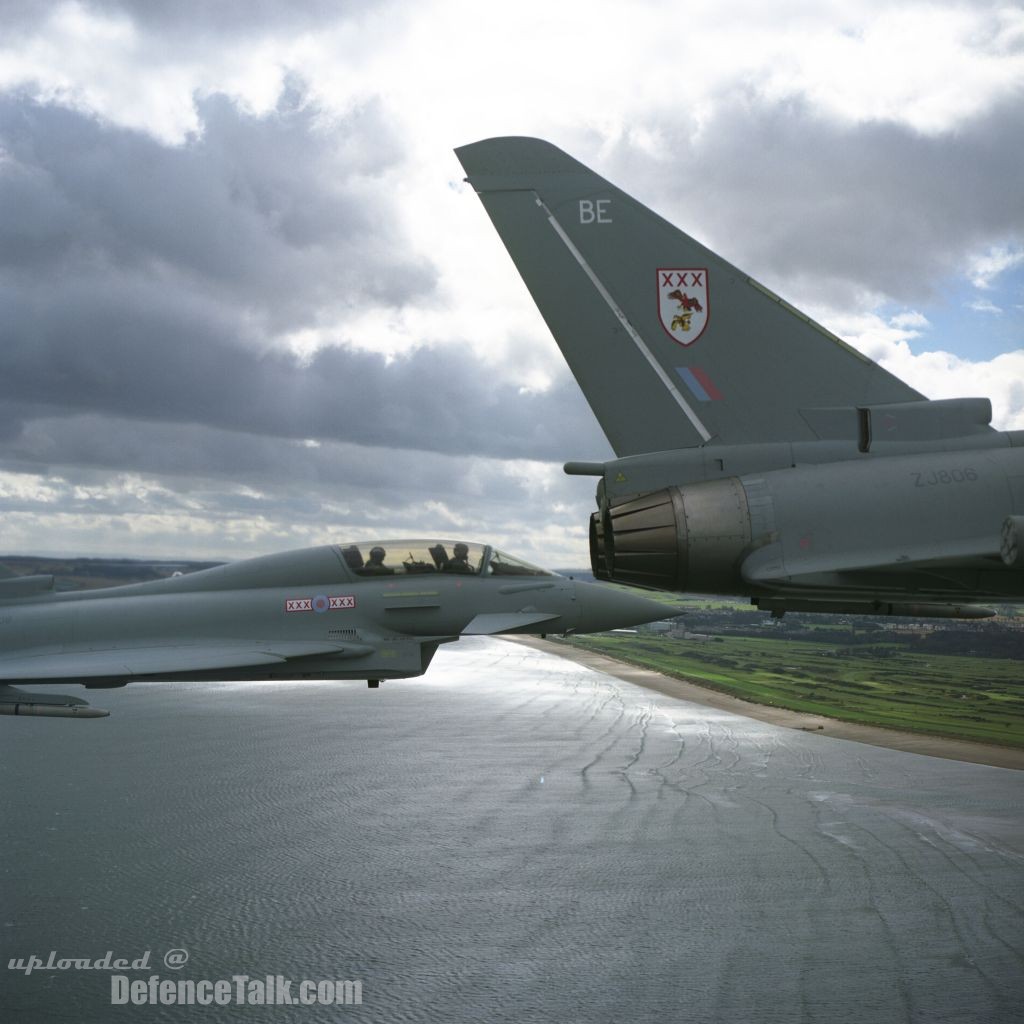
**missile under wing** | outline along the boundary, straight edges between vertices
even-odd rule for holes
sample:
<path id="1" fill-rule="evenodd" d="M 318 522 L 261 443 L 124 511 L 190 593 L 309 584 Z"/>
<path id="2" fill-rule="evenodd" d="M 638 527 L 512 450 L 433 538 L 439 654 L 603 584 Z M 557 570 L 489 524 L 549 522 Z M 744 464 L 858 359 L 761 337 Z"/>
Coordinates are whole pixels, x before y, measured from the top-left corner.
<path id="1" fill-rule="evenodd" d="M 0 581 L 0 714 L 96 718 L 103 713 L 75 697 L 21 690 L 19 684 L 82 684 L 87 688 L 119 687 L 131 681 L 366 679 L 374 687 L 382 680 L 417 676 L 426 671 L 439 645 L 469 635 L 595 632 L 673 616 L 674 609 L 623 590 L 577 581 L 539 568 L 487 545 L 462 541 L 416 539 L 330 545 L 250 559 L 158 581 L 86 591 L 54 592 L 52 577 L 24 577 Z"/>
<path id="2" fill-rule="evenodd" d="M 570 462 L 566 472 L 601 477 L 590 527 L 591 561 L 597 577 L 655 589 L 742 595 L 777 615 L 792 610 L 976 617 L 972 602 L 1024 599 L 1024 431 L 995 432 L 988 399 L 928 400 L 753 279 L 556 147 L 535 138 L 494 138 L 462 147 L 456 153 L 618 457 L 608 463 Z"/>

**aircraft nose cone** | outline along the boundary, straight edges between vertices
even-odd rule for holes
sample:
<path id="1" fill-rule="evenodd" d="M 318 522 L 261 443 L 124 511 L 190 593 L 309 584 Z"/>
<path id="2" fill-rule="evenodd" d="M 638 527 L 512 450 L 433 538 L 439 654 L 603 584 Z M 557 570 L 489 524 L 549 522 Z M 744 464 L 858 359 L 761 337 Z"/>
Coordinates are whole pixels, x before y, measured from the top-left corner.
<path id="1" fill-rule="evenodd" d="M 672 606 L 623 590 L 604 585 L 576 582 L 575 586 L 578 615 L 577 633 L 597 632 L 636 625 L 673 617 L 678 613 Z"/>

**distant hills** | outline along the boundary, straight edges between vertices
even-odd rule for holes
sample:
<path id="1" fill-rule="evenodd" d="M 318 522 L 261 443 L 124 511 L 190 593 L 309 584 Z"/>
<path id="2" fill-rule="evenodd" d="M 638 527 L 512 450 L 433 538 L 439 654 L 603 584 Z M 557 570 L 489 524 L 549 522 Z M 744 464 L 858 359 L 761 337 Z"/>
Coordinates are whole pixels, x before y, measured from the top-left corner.
<path id="1" fill-rule="evenodd" d="M 56 589 L 61 591 L 99 588 L 153 580 L 168 577 L 178 573 L 188 573 L 215 566 L 223 563 L 211 561 L 163 560 L 148 560 L 74 557 L 69 558 L 23 555 L 0 555 L 0 578 L 28 575 L 53 575 L 56 579 Z"/>

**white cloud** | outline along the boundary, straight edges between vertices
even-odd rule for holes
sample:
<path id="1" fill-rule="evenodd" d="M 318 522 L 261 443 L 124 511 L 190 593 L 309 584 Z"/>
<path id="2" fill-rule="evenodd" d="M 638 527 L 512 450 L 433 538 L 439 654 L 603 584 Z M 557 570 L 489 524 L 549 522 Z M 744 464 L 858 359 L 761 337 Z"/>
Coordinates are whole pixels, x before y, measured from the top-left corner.
<path id="1" fill-rule="evenodd" d="M 153 50 L 159 41 L 140 35 L 130 18 L 120 13 L 98 13 L 79 3 L 61 3 L 28 39 L 16 38 L 0 52 L 0 89 L 34 84 L 40 98 L 99 115 L 124 126 L 148 131 L 163 141 L 177 143 L 200 126 L 192 97 L 200 76 L 195 66 L 161 58 Z"/>
<path id="2" fill-rule="evenodd" d="M 1024 429 L 1024 349 L 1003 353 L 989 360 L 975 360 L 944 351 L 924 351 L 915 353 L 910 344 L 912 340 L 926 338 L 917 345 L 926 344 L 927 319 L 916 313 L 904 313 L 885 318 L 875 313 L 846 314 L 834 311 L 820 311 L 818 317 L 822 323 L 856 348 L 929 398 L 936 399 L 977 396 L 990 398 L 993 405 L 993 426 L 1000 430 Z"/>
<path id="3" fill-rule="evenodd" d="M 1024 12 L 1014 7 L 975 7 L 937 3 L 832 2 L 770 4 L 702 0 L 687 4 L 684 18 L 675 3 L 650 0 L 625 7 L 614 0 L 522 0 L 513 16 L 494 20 L 468 16 L 464 0 L 434 0 L 428 3 L 371 5 L 367 12 L 326 6 L 311 19 L 252 21 L 244 26 L 197 24 L 193 31 L 163 32 L 108 5 L 71 2 L 55 5 L 50 16 L 0 50 L 0 88 L 35 82 L 44 96 L 56 96 L 125 126 L 142 128 L 177 143 L 199 127 L 193 104 L 195 95 L 225 92 L 259 113 L 271 110 L 288 71 L 308 77 L 323 103 L 343 112 L 377 94 L 388 101 L 417 151 L 427 137 L 457 140 L 558 125 L 568 143 L 596 133 L 612 145 L 628 134 L 631 144 L 656 151 L 661 142 L 635 116 L 684 109 L 695 130 L 708 126 L 717 97 L 740 88 L 774 99 L 799 99 L 831 116 L 858 122 L 888 120 L 930 133 L 947 131 L 1018 89 L 1024 68 Z"/>
<path id="4" fill-rule="evenodd" d="M 919 356 L 898 348 L 882 363 L 886 368 L 906 380 L 929 397 L 935 399 L 975 396 L 990 397 L 993 407 L 993 427 L 1004 430 L 1024 430 L 1024 349 L 1001 354 L 988 361 L 975 361 L 964 359 L 947 352 L 923 352 Z"/>
<path id="5" fill-rule="evenodd" d="M 921 313 L 917 311 L 906 311 L 890 317 L 889 322 L 893 327 L 905 329 L 916 332 L 918 332 L 928 329 L 931 325 L 927 318 Z"/>
<path id="6" fill-rule="evenodd" d="M 892 357 L 894 350 L 905 348 L 909 351 L 908 341 L 919 337 L 929 325 L 927 319 L 917 313 L 905 313 L 886 318 L 875 312 L 860 312 L 852 313 L 831 309 L 820 309 L 813 317 L 838 336 L 872 359 L 880 362 Z"/>
<path id="7" fill-rule="evenodd" d="M 1003 353 L 989 360 L 972 360 L 944 351 L 913 352 L 907 341 L 914 335 L 887 323 L 877 316 L 870 315 L 857 319 L 846 320 L 847 332 L 843 335 L 851 344 L 929 398 L 936 399 L 979 396 L 991 398 L 993 408 L 993 427 L 1002 430 L 1024 429 L 1024 349 Z"/>
<path id="8" fill-rule="evenodd" d="M 938 3 L 899 4 L 824 5 L 822 22 L 797 27 L 797 35 L 782 43 L 769 35 L 767 51 L 777 58 L 765 71 L 767 94 L 777 96 L 802 96 L 829 114 L 853 121 L 893 121 L 927 134 L 947 132 L 1001 97 L 1011 96 L 1019 90 L 1024 60 L 1019 43 L 1024 36 L 1024 11 L 1016 8 L 975 8 Z"/>
<path id="9" fill-rule="evenodd" d="M 987 251 L 972 258 L 968 273 L 971 283 L 977 288 L 987 290 L 993 288 L 995 279 L 1005 271 L 1024 264 L 1024 246 L 1010 245 L 994 246 Z"/>
<path id="10" fill-rule="evenodd" d="M 43 476 L 0 471 L 0 499 L 7 508 L 23 503 L 53 505 L 66 497 L 65 482 L 59 478 L 47 478 Z M 0 527 L 0 537 L 4 534 Z"/>

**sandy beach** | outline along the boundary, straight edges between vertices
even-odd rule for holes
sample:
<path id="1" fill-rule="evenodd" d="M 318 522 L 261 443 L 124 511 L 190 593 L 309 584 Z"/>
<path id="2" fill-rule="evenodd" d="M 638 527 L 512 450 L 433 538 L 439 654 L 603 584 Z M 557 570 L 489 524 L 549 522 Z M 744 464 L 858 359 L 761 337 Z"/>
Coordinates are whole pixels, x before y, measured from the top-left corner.
<path id="1" fill-rule="evenodd" d="M 840 721 L 836 719 L 751 702 L 679 679 L 565 644 L 531 637 L 508 637 L 516 642 L 555 654 L 637 685 L 671 696 L 780 726 L 883 747 L 954 760 L 1024 771 L 1024 750 L 962 740 L 906 732 Z"/>

